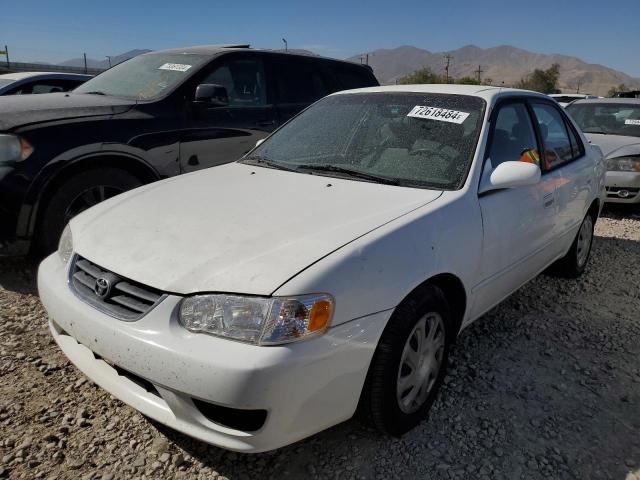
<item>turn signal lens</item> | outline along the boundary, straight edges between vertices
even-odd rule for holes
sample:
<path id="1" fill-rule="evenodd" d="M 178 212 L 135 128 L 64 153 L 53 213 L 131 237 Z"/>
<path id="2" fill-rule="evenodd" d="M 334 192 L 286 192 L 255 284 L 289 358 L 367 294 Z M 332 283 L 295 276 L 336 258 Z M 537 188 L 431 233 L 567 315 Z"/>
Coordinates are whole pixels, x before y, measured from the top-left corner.
<path id="1" fill-rule="evenodd" d="M 314 332 L 322 330 L 327 327 L 331 318 L 333 311 L 333 307 L 330 301 L 326 300 L 318 300 L 313 306 L 309 315 L 308 328 L 309 332 Z"/>

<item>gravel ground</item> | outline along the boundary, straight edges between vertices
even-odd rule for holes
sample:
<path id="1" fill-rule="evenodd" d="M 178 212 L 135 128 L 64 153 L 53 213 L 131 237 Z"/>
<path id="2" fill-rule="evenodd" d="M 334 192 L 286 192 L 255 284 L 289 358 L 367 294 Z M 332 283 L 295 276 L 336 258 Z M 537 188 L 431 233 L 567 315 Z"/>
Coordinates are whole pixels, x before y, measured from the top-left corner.
<path id="1" fill-rule="evenodd" d="M 596 226 L 597 237 L 587 274 L 572 282 L 542 275 L 463 332 L 454 350 L 451 369 L 429 420 L 401 439 L 388 439 L 352 420 L 291 446 L 266 454 L 244 455 L 224 451 L 191 439 L 152 422 L 88 381 L 59 351 L 48 334 L 44 312 L 33 288 L 35 267 L 22 260 L 0 260 L 0 478 L 112 479 L 117 478 L 182 478 L 187 479 L 298 478 L 383 479 L 393 478 L 468 479 L 593 479 L 640 480 L 640 216 L 629 210 L 607 210 Z"/>

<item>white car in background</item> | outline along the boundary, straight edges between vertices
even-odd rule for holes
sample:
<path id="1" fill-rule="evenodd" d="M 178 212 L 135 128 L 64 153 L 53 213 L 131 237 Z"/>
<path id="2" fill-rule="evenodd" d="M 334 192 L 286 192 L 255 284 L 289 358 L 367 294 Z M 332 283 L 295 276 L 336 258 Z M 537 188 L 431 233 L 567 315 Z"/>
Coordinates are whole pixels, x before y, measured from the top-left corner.
<path id="1" fill-rule="evenodd" d="M 613 203 L 623 203 L 640 204 L 640 99 L 630 98 L 606 98 L 608 99 L 582 100 L 574 103 L 567 108 L 567 112 L 571 115 L 580 127 L 589 141 L 601 148 L 606 159 L 607 170 L 605 183 L 607 195 L 606 201 Z"/>
<path id="2" fill-rule="evenodd" d="M 92 75 L 68 73 L 48 72 L 19 72 L 21 73 L 0 74 L 0 95 L 13 95 L 36 94 L 62 92 L 70 91 L 92 78 Z"/>
<path id="3" fill-rule="evenodd" d="M 588 94 L 578 94 L 563 93 L 559 94 L 550 94 L 549 96 L 555 100 L 564 108 L 572 102 L 578 100 L 585 99 L 600 98 L 596 96 Z"/>
<path id="4" fill-rule="evenodd" d="M 52 336 L 69 359 L 94 382 L 151 418 L 201 440 L 233 451 L 256 452 L 281 447 L 348 419 L 360 408 L 383 433 L 402 435 L 424 419 L 442 382 L 451 344 L 462 329 L 556 261 L 560 272 L 577 277 L 586 267 L 604 190 L 604 166 L 600 149 L 590 146 L 571 119 L 548 96 L 512 89 L 445 85 L 405 85 L 354 90 L 326 96 L 276 132 L 240 161 L 148 185 L 105 201 L 74 218 L 63 234 L 58 252 L 44 260 L 38 272 L 39 294 L 49 314 Z"/>

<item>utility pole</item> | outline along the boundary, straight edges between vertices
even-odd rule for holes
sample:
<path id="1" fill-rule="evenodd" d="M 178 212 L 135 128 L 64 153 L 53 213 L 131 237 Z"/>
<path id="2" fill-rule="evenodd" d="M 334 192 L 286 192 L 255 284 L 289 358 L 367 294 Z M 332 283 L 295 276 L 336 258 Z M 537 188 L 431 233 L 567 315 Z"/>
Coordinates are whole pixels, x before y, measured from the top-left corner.
<path id="1" fill-rule="evenodd" d="M 483 70 L 481 69 L 481 65 L 478 65 L 478 69 L 474 72 L 477 74 L 477 80 L 480 85 L 481 82 L 481 73 L 483 73 Z"/>
<path id="2" fill-rule="evenodd" d="M 446 54 L 444 57 L 446 59 L 445 72 L 445 76 L 446 82 L 448 85 L 449 81 L 449 70 L 450 64 L 452 57 L 450 54 Z"/>
<path id="3" fill-rule="evenodd" d="M 578 80 L 576 92 L 576 94 L 579 94 L 579 91 L 581 82 L 582 81 Z"/>
<path id="4" fill-rule="evenodd" d="M 107 54 L 106 58 L 108 59 L 109 67 L 110 69 L 112 65 L 111 62 L 111 56 L 108 56 Z"/>
<path id="5" fill-rule="evenodd" d="M 87 62 L 86 53 L 83 53 L 84 59 L 84 72 L 86 75 L 87 71 Z"/>
<path id="6" fill-rule="evenodd" d="M 367 52 L 366 57 L 366 65 L 369 65 L 369 55 Z"/>
<path id="7" fill-rule="evenodd" d="M 288 43 L 286 39 L 284 38 L 282 38 L 283 44 L 284 42 L 285 50 L 286 51 L 288 51 Z"/>

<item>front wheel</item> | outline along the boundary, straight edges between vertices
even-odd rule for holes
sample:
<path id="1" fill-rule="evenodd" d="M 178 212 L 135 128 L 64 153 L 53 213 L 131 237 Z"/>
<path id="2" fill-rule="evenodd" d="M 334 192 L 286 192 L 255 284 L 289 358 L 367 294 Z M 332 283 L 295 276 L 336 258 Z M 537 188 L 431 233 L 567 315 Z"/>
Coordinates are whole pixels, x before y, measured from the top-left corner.
<path id="1" fill-rule="evenodd" d="M 434 286 L 428 285 L 420 288 L 397 307 L 382 335 L 370 367 L 362 394 L 360 407 L 367 420 L 384 433 L 396 436 L 404 434 L 425 419 L 443 381 L 453 332 L 449 306 L 441 290 Z"/>

